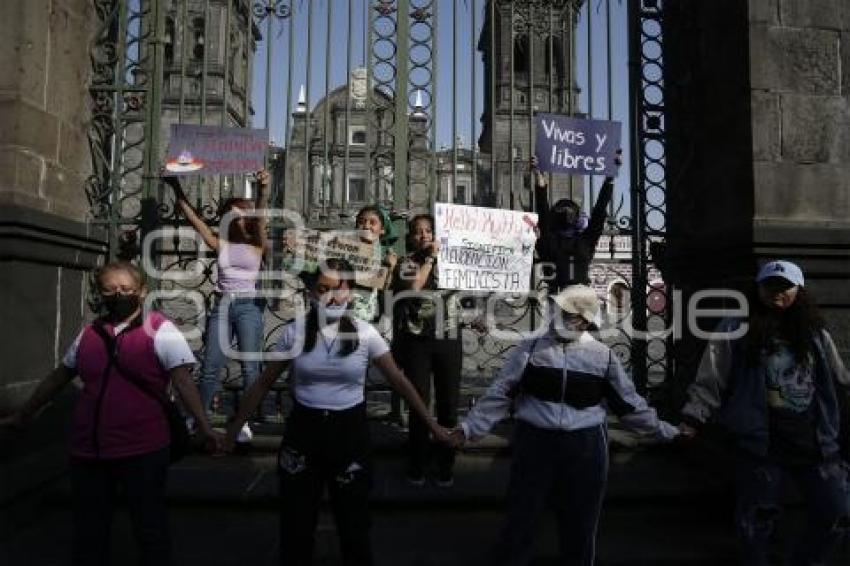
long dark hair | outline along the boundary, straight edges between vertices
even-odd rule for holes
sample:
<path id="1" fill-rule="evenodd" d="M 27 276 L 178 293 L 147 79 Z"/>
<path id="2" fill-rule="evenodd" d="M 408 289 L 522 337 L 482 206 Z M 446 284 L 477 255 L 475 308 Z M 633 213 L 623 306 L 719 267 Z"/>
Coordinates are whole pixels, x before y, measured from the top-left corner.
<path id="1" fill-rule="evenodd" d="M 229 222 L 228 229 L 225 239 L 229 242 L 249 244 L 258 247 L 262 247 L 262 236 L 260 232 L 260 225 L 259 218 L 255 217 L 244 218 L 246 236 L 243 236 L 238 228 L 236 221 Z M 241 207 L 241 205 L 252 205 L 255 203 L 251 199 L 231 197 L 225 200 L 221 205 L 219 209 L 219 217 L 222 217 L 229 212 L 235 207 Z"/>
<path id="2" fill-rule="evenodd" d="M 746 341 L 746 361 L 752 367 L 756 367 L 764 350 L 773 350 L 773 340 L 780 339 L 787 342 L 798 364 L 805 363 L 813 349 L 813 339 L 825 326 L 822 316 L 807 290 L 799 286 L 795 300 L 788 308 L 781 310 L 765 306 L 759 298 L 757 292 L 753 293 L 751 298 L 752 312 L 750 316 L 750 326 Z"/>
<path id="3" fill-rule="evenodd" d="M 354 282 L 354 271 L 351 265 L 347 260 L 339 258 L 328 258 L 323 267 L 309 280 L 309 288 L 314 288 L 322 271 L 333 271 L 339 276 L 340 284 L 345 283 L 349 289 L 353 288 Z M 354 352 L 359 346 L 359 338 L 354 320 L 347 314 L 340 318 L 338 334 L 341 338 L 339 356 L 344 357 Z M 319 330 L 319 316 L 316 308 L 311 308 L 307 316 L 306 323 L 304 352 L 308 353 L 313 351 L 317 343 Z"/>

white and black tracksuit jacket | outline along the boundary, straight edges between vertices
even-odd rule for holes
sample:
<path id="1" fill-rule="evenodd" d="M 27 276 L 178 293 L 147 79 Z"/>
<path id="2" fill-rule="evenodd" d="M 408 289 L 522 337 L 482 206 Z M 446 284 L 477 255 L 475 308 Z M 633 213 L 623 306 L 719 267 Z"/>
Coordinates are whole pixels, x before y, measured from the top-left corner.
<path id="1" fill-rule="evenodd" d="M 483 397 L 479 399 L 462 425 L 466 438 L 473 440 L 486 434 L 494 424 L 506 416 L 512 402 L 516 397 L 515 418 L 544 429 L 571 431 L 598 426 L 605 422 L 608 410 L 614 412 L 628 429 L 661 440 L 670 440 L 678 434 L 677 428 L 659 419 L 656 413 L 636 391 L 633 383 L 610 348 L 587 333 L 582 333 L 576 341 L 560 342 L 550 334 L 520 343 L 511 353 L 506 363 Z"/>

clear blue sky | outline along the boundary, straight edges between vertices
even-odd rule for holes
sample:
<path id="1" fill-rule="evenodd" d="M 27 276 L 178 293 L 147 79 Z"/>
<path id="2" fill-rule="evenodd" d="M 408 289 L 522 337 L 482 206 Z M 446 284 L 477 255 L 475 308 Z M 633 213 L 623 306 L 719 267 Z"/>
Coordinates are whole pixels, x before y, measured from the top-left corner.
<path id="1" fill-rule="evenodd" d="M 330 90 L 345 84 L 349 53 L 351 68 L 364 66 L 365 9 L 371 0 L 292 0 L 294 11 L 290 27 L 290 20 L 274 20 L 272 28 L 272 49 L 270 130 L 272 139 L 281 146 L 285 143 L 288 99 L 294 109 L 301 85 L 307 85 L 308 33 L 308 11 L 312 16 L 309 53 L 311 62 L 309 88 L 310 106 L 325 96 L 326 86 Z M 480 133 L 480 116 L 483 105 L 483 68 L 480 55 L 476 49 L 486 7 L 486 0 L 434 0 L 437 10 L 436 26 L 437 106 L 433 113 L 436 118 L 437 146 L 451 145 L 453 137 L 453 100 L 456 100 L 457 132 L 467 147 Z M 628 138 L 628 87 L 627 4 L 618 0 L 588 0 L 580 13 L 576 41 L 577 82 L 581 90 L 580 111 L 591 111 L 589 92 L 593 92 L 592 117 L 614 120 L 623 122 L 623 146 Z M 254 127 L 265 126 L 266 57 L 268 44 L 267 21 L 259 23 L 264 36 L 257 46 L 254 77 Z M 452 48 L 456 20 L 458 38 L 456 51 L 457 85 L 453 84 Z M 626 159 L 618 186 L 619 192 L 626 188 L 628 176 L 628 147 L 623 147 Z M 607 11 L 610 5 L 610 30 L 611 52 L 610 82 L 609 86 Z M 592 21 L 592 56 L 588 57 L 588 19 Z M 291 72 L 291 93 L 287 88 L 287 72 Z M 472 72 L 476 74 L 476 91 L 472 92 Z M 290 28 L 293 35 L 294 49 L 290 55 Z M 426 0 L 412 0 L 412 5 L 427 4 Z M 328 27 L 328 7 L 331 7 L 330 31 Z M 349 35 L 349 17 L 354 18 Z M 473 9 L 475 13 L 475 29 L 473 29 Z M 330 37 L 328 57 L 328 30 Z"/>

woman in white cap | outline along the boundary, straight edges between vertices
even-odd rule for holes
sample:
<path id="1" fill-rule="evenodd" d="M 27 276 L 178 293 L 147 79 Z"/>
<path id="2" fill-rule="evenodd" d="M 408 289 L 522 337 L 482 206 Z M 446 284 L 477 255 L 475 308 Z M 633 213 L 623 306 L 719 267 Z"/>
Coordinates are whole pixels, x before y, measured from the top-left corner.
<path id="1" fill-rule="evenodd" d="M 805 533 L 796 546 L 790 564 L 798 565 L 821 564 L 830 552 L 850 514 L 846 464 L 842 464 L 839 441 L 840 408 L 843 395 L 846 400 L 850 378 L 818 311 L 804 286 L 804 275 L 798 266 L 788 261 L 772 261 L 763 266 L 757 276 L 757 294 L 748 320 L 732 319 L 723 320 L 707 346 L 694 383 L 689 387 L 681 428 L 685 435 L 693 437 L 702 426 L 714 420 L 736 440 L 736 477 L 737 489 L 736 524 L 741 544 L 741 563 L 750 566 L 768 564 L 768 545 L 779 510 L 779 489 L 782 479 L 792 479 L 808 503 L 809 516 Z"/>
<path id="2" fill-rule="evenodd" d="M 590 335 L 600 307 L 595 292 L 585 285 L 572 285 L 555 295 L 552 319 L 544 335 L 522 341 L 512 352 L 498 376 L 453 435 L 455 447 L 484 436 L 495 423 L 506 416 L 514 398 L 516 423 L 506 522 L 488 564 L 523 566 L 531 561 L 540 518 L 551 503 L 557 512 L 562 564 L 589 566 L 594 565 L 596 531 L 605 487 L 608 465 L 606 422 L 607 410 L 613 410 L 627 428 L 667 442 L 678 435 L 676 427 L 658 419 L 656 413 L 636 391 L 634 385 L 611 349 Z"/>

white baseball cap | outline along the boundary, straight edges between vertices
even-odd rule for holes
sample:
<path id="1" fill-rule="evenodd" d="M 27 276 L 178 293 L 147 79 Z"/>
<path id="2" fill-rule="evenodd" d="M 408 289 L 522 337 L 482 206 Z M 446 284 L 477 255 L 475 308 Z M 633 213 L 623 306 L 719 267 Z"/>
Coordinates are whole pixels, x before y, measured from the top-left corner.
<path id="1" fill-rule="evenodd" d="M 599 301 L 595 291 L 591 288 L 585 285 L 570 285 L 551 298 L 565 312 L 578 315 L 590 323 L 594 323 L 599 312 Z"/>
<path id="2" fill-rule="evenodd" d="M 764 264 L 759 271 L 755 282 L 760 283 L 766 279 L 773 277 L 777 277 L 782 278 L 794 285 L 804 286 L 804 277 L 801 268 L 793 263 L 783 260 L 776 260 Z"/>

